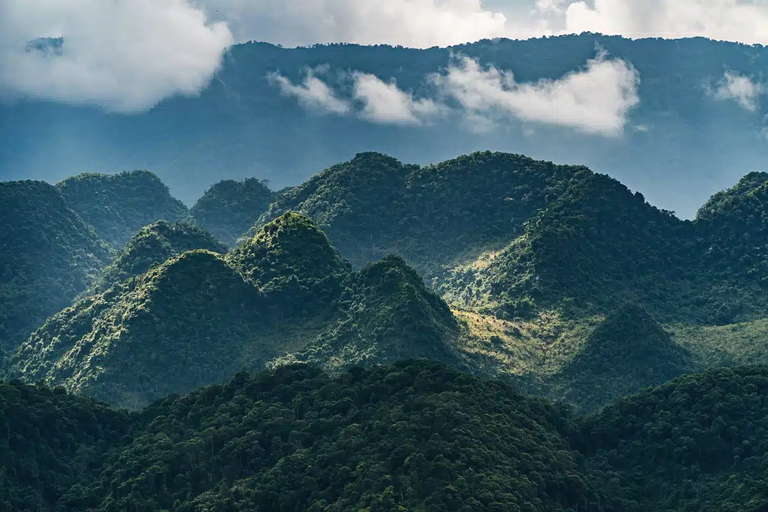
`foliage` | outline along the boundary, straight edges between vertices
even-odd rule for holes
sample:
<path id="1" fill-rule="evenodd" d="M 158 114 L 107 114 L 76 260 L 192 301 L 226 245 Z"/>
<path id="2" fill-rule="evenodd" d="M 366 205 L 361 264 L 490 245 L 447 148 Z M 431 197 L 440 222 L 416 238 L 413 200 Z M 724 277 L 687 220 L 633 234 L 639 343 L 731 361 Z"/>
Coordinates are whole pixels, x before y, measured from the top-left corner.
<path id="1" fill-rule="evenodd" d="M 357 367 L 333 377 L 305 365 L 288 365 L 254 375 L 240 373 L 224 384 L 206 387 L 187 396 L 170 396 L 130 415 L 54 390 L 18 383 L 0 384 L 0 508 L 7 510 L 179 511 L 208 510 L 251 511 L 313 510 L 324 511 L 361 510 L 533 510 L 615 512 L 715 510 L 756 512 L 765 508 L 768 497 L 764 481 L 768 409 L 763 398 L 768 390 L 767 366 L 716 370 L 700 375 L 686 376 L 619 401 L 595 415 L 579 418 L 560 405 L 523 395 L 503 383 L 481 380 L 432 362 L 412 361 L 366 368 Z"/>
<path id="2" fill-rule="evenodd" d="M 172 224 L 165 221 L 159 221 L 141 229 L 126 245 L 111 264 L 104 270 L 95 283 L 90 289 L 88 293 L 99 293 L 105 291 L 111 286 L 122 282 L 131 277 L 136 277 L 163 263 L 172 257 L 191 250 L 202 249 L 218 253 L 225 253 L 228 249 L 208 232 L 195 226 L 179 223 Z"/>
<path id="3" fill-rule="evenodd" d="M 768 215 L 765 205 L 768 200 L 768 173 L 760 172 L 752 172 L 747 175 L 732 189 L 715 194 L 697 213 L 696 223 L 708 243 L 705 249 L 705 257 L 713 271 L 735 277 L 748 282 L 756 282 L 764 286 L 768 285 Z"/>
<path id="4" fill-rule="evenodd" d="M 43 324 L 46 318 L 69 305 L 73 298 L 87 287 L 108 261 L 110 254 L 108 248 L 99 241 L 95 233 L 65 204 L 64 200 L 54 187 L 43 182 L 24 181 L 20 182 L 0 182 L 0 304 L 0 347 L 10 352 L 34 330 Z"/>
<path id="5" fill-rule="evenodd" d="M 143 227 L 159 220 L 174 222 L 186 217 L 187 208 L 179 201 L 171 196 L 167 186 L 153 173 L 146 171 L 132 171 L 112 175 L 92 173 L 81 174 L 62 181 L 55 186 L 64 197 L 68 205 L 93 227 L 101 238 L 119 249 Z"/>
<path id="6" fill-rule="evenodd" d="M 694 369 L 690 354 L 673 342 L 670 336 L 645 309 L 633 304 L 626 304 L 610 314 L 589 336 L 577 354 L 554 378 L 548 396 L 556 396 L 585 410 L 596 410 L 617 398 L 631 395 L 645 388 L 662 384 Z"/>
<path id="7" fill-rule="evenodd" d="M 768 368 L 760 366 L 713 370 L 701 375 L 686 376 L 618 402 L 585 422 L 578 443 L 604 478 L 624 486 L 626 495 L 631 500 L 645 504 L 642 510 L 714 510 L 732 512 L 756 512 L 768 506 L 768 489 L 765 485 L 768 421 L 768 409 L 764 398 L 768 388 Z"/>
<path id="8" fill-rule="evenodd" d="M 66 394 L 62 388 L 52 389 L 41 386 L 30 386 L 17 382 L 0 383 L 0 511 L 26 512 L 54 511 L 56 502 L 66 493 L 77 492 L 98 467 L 105 463 L 105 455 L 111 446 L 119 445 L 130 429 L 129 416 L 123 412 L 117 412 L 91 400 Z"/>
<path id="9" fill-rule="evenodd" d="M 482 308 L 504 318 L 525 317 L 534 313 L 540 307 L 559 307 L 576 315 L 592 312 L 607 313 L 618 303 L 635 302 L 645 307 L 661 320 L 711 324 L 720 324 L 763 316 L 768 309 L 763 291 L 756 283 L 734 279 L 732 273 L 723 271 L 703 250 L 713 241 L 702 236 L 699 222 L 681 221 L 668 212 L 651 207 L 640 193 L 633 194 L 621 184 L 606 176 L 585 171 L 572 181 L 568 190 L 525 224 L 525 233 L 511 244 L 488 264 L 478 270 L 459 267 L 442 287 L 444 292 L 458 298 L 463 304 Z"/>
<path id="10" fill-rule="evenodd" d="M 264 227 L 253 239 L 224 257 L 201 249 L 180 254 L 136 278 L 130 278 L 98 295 L 87 297 L 53 317 L 10 358 L 10 376 L 31 381 L 38 380 L 134 409 L 172 392 L 186 392 L 208 383 L 219 382 L 242 369 L 259 369 L 272 360 L 310 360 L 335 371 L 358 363 L 388 361 L 413 357 L 437 357 L 450 362 L 457 336 L 456 322 L 446 304 L 426 289 L 419 276 L 399 258 L 390 258 L 359 273 L 353 272 L 309 217 L 290 212 Z"/>
<path id="11" fill-rule="evenodd" d="M 260 180 L 253 178 L 248 178 L 242 181 L 225 180 L 218 183 L 209 188 L 190 210 L 190 214 L 197 224 L 209 231 L 229 246 L 234 246 L 238 238 L 243 236 L 275 199 L 277 195 L 267 187 L 267 180 Z"/>
<path id="12" fill-rule="evenodd" d="M 358 154 L 353 160 L 332 167 L 314 176 L 307 182 L 283 193 L 257 223 L 254 230 L 287 211 L 298 211 L 314 219 L 342 254 L 358 268 L 394 252 L 402 256 L 428 279 L 437 276 L 445 266 L 495 244 L 505 243 L 521 232 L 523 222 L 561 192 L 579 168 L 537 161 L 518 155 L 484 152 L 466 156 L 431 166 L 404 165 L 390 157 L 375 153 Z"/>

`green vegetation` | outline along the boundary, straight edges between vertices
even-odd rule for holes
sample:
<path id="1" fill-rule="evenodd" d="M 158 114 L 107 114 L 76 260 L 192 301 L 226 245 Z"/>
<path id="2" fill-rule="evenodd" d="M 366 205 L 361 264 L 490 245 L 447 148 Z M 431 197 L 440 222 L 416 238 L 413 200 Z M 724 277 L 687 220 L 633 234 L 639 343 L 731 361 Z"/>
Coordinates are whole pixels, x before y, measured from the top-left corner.
<path id="1" fill-rule="evenodd" d="M 739 278 L 736 274 L 722 270 L 705 248 L 717 239 L 704 237 L 701 220 L 694 223 L 679 220 L 671 214 L 648 205 L 640 193 L 633 194 L 618 182 L 605 176 L 583 171 L 582 175 L 572 181 L 566 192 L 525 224 L 525 233 L 484 265 L 471 263 L 456 267 L 440 288 L 448 300 L 505 318 L 525 318 L 540 309 L 556 307 L 575 315 L 610 312 L 617 303 L 632 302 L 642 305 L 663 321 L 709 324 L 724 324 L 763 317 L 768 310 L 764 292 L 759 283 Z"/>
<path id="2" fill-rule="evenodd" d="M 428 279 L 440 274 L 445 265 L 454 264 L 493 246 L 503 245 L 522 232 L 522 225 L 533 213 L 563 192 L 569 182 L 582 168 L 556 165 L 516 155 L 482 152 L 427 167 L 402 164 L 393 158 L 375 153 L 358 154 L 352 161 L 334 166 L 314 176 L 307 182 L 283 193 L 260 219 L 252 232 L 287 211 L 298 211 L 311 217 L 325 232 L 344 257 L 358 268 L 392 253 L 399 254 Z"/>
<path id="3" fill-rule="evenodd" d="M 64 200 L 54 187 L 43 182 L 24 181 L 20 182 L 0 182 L 0 259 L 0 348 L 10 353 L 17 345 L 25 340 L 33 330 L 41 326 L 47 317 L 68 306 L 77 294 L 85 290 L 92 280 L 103 268 L 109 259 L 109 250 L 77 214 L 67 207 Z"/>
<path id="4" fill-rule="evenodd" d="M 184 252 L 199 249 L 203 249 L 222 254 L 227 251 L 226 247 L 205 230 L 191 225 L 179 223 L 172 224 L 165 221 L 158 221 L 140 230 L 126 245 L 111 264 L 104 270 L 95 283 L 90 289 L 88 293 L 101 293 L 113 285 L 120 283 L 129 278 L 139 276 L 147 272 L 151 269 Z"/>
<path id="5" fill-rule="evenodd" d="M 112 175 L 92 173 L 81 174 L 62 181 L 55 186 L 64 197 L 68 206 L 76 212 L 88 223 L 93 226 L 99 236 L 117 249 L 122 248 L 141 228 L 159 220 L 173 222 L 183 219 L 187 214 L 187 208 L 179 201 L 171 196 L 167 186 L 163 184 L 157 176 L 147 171 L 133 171 Z"/>
<path id="6" fill-rule="evenodd" d="M 669 334 L 643 308 L 630 304 L 619 308 L 594 329 L 573 359 L 554 377 L 547 394 L 558 398 L 587 410 L 596 410 L 617 398 L 631 395 L 645 388 L 660 385 L 695 369 L 690 355 L 686 350 L 675 344 Z"/>
<path id="7" fill-rule="evenodd" d="M 245 234 L 276 198 L 276 193 L 268 189 L 268 181 L 249 178 L 242 181 L 225 180 L 218 183 L 209 188 L 190 210 L 190 215 L 199 225 L 208 230 L 220 240 L 230 246 L 234 246 L 238 238 Z"/>
<path id="8" fill-rule="evenodd" d="M 414 361 L 367 368 L 356 367 L 335 377 L 303 365 L 284 366 L 254 375 L 240 373 L 226 383 L 206 387 L 187 396 L 171 396 L 130 415 L 63 392 L 16 382 L 0 385 L 0 510 L 180 511 L 207 510 L 251 511 L 308 510 L 326 511 L 359 510 L 531 510 L 616 512 L 716 510 L 730 512 L 756 512 L 768 505 L 764 481 L 768 408 L 762 398 L 768 390 L 768 367 L 724 369 L 682 378 L 619 401 L 596 415 L 579 418 L 566 407 L 525 396 L 505 384 L 481 380 L 432 362 Z"/>
<path id="9" fill-rule="evenodd" d="M 220 382 L 242 369 L 259 369 L 279 361 L 310 361 L 335 371 L 363 362 L 388 362 L 404 358 L 433 357 L 453 363 L 458 330 L 448 307 L 425 287 L 418 275 L 397 256 L 354 273 L 312 221 L 301 214 L 289 213 L 267 225 L 252 239 L 225 257 L 203 250 L 183 252 L 137 278 L 130 278 L 97 295 L 87 297 L 53 317 L 10 357 L 10 375 L 33 382 L 39 380 L 118 405 L 134 409 L 173 392 L 186 392 L 211 382 Z M 159 224 L 146 231 L 147 236 L 167 228 L 177 235 L 171 225 Z"/>

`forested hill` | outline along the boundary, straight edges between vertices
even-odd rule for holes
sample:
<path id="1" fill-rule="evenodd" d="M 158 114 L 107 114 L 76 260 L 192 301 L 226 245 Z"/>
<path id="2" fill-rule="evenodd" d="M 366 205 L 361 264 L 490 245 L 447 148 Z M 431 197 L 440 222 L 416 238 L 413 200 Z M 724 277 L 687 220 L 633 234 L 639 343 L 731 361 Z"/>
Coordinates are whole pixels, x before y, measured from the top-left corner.
<path id="1" fill-rule="evenodd" d="M 152 246 L 174 239 L 199 244 L 193 230 L 161 224 L 143 230 L 118 261 L 129 258 L 126 271 L 114 266 L 115 285 L 100 293 L 87 296 L 52 317 L 15 352 L 10 360 L 10 376 L 32 382 L 41 381 L 98 398 L 114 405 L 134 409 L 173 392 L 188 392 L 202 385 L 223 381 L 241 369 L 255 370 L 288 362 L 308 362 L 336 372 L 355 364 L 392 362 L 412 358 L 427 358 L 461 366 L 454 349 L 459 335 L 459 325 L 446 304 L 426 288 L 420 277 L 395 255 L 355 273 L 311 220 L 297 213 L 288 213 L 265 226 L 253 239 L 224 256 L 202 249 L 182 252 L 133 279 L 130 256 L 136 256 L 136 265 L 145 265 L 155 254 Z M 148 239 L 148 261 L 142 257 L 144 240 Z"/>
<path id="2" fill-rule="evenodd" d="M 215 169 L 220 179 L 240 179 L 253 176 L 270 180 L 275 188 L 299 184 L 321 169 L 349 159 L 360 151 L 377 150 L 404 161 L 426 164 L 485 149 L 519 153 L 563 163 L 578 163 L 611 175 L 636 190 L 642 190 L 651 203 L 690 218 L 711 194 L 728 186 L 749 171 L 761 168 L 768 156 L 768 146 L 760 143 L 766 106 L 758 103 L 753 112 L 732 101 L 719 101 L 712 92 L 722 82 L 726 71 L 757 80 L 768 75 L 768 48 L 695 38 L 679 40 L 647 39 L 636 40 L 587 34 L 517 41 L 505 40 L 484 41 L 450 48 L 418 50 L 386 46 L 333 45 L 290 49 L 257 42 L 233 47 L 217 76 L 198 98 L 170 98 L 148 113 L 130 116 L 109 115 L 90 107 L 73 107 L 31 101 L 0 107 L 0 125 L 14 128 L 3 133 L 0 149 L 0 179 L 38 178 L 53 182 L 84 171 L 114 172 L 132 168 L 154 169 L 180 199 L 191 205 L 211 183 L 210 172 Z M 469 130 L 459 114 L 418 126 L 376 124 L 352 115 L 345 117 L 321 115 L 303 108 L 294 98 L 284 96 L 266 76 L 277 71 L 295 83 L 303 83 L 305 69 L 328 65 L 328 73 L 320 77 L 343 99 L 350 99 L 351 89 L 342 74 L 355 71 L 374 74 L 385 83 L 394 78 L 401 90 L 413 92 L 415 99 L 437 97 L 429 77 L 444 70 L 458 53 L 512 73 L 519 83 L 534 83 L 543 79 L 557 79 L 584 68 L 599 44 L 611 58 L 622 58 L 639 73 L 639 104 L 631 110 L 623 137 L 588 136 L 573 129 L 502 119 L 497 127 L 479 134 Z"/>
<path id="3" fill-rule="evenodd" d="M 56 186 L 66 200 L 68 206 L 78 213 L 86 222 L 93 226 L 99 236 L 116 249 L 122 248 L 125 243 L 142 228 L 158 220 L 174 222 L 186 216 L 187 208 L 178 200 L 171 196 L 167 186 L 153 173 L 146 171 L 133 171 L 111 175 L 91 173 L 77 175 L 59 182 Z"/>
<path id="4" fill-rule="evenodd" d="M 44 182 L 23 181 L 19 182 L 0 182 L 0 276 L 0 351 L 11 351 L 28 337 L 31 331 L 41 326 L 47 317 L 68 306 L 78 293 L 84 291 L 109 261 L 110 254 L 109 247 L 100 240 L 92 228 L 84 222 L 69 206 L 56 188 Z"/>
<path id="5" fill-rule="evenodd" d="M 63 390 L 13 383 L 0 385 L 0 481 L 0 507 L 6 510 L 228 510 L 233 511 L 332 510 L 532 510 L 616 512 L 716 510 L 758 512 L 768 504 L 764 480 L 768 410 L 762 398 L 768 390 L 768 370 L 764 367 L 720 370 L 682 378 L 620 401 L 596 415 L 584 418 L 573 415 L 566 407 L 523 395 L 503 384 L 478 379 L 434 363 L 419 361 L 365 369 L 357 367 L 334 378 L 301 364 L 252 375 L 241 373 L 222 385 L 209 386 L 186 396 L 170 396 L 134 414 L 113 411 L 88 399 L 69 396 Z"/>

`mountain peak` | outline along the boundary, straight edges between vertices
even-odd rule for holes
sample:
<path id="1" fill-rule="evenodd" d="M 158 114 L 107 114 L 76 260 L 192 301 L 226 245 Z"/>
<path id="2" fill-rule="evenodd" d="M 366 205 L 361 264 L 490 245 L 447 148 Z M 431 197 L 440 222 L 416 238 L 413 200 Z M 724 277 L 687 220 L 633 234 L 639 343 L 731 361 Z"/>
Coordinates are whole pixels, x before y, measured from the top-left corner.
<path id="1" fill-rule="evenodd" d="M 128 242 L 123 250 L 105 270 L 91 289 L 91 293 L 103 291 L 113 285 L 132 277 L 138 276 L 163 263 L 172 257 L 191 250 L 204 249 L 217 253 L 223 254 L 227 252 L 226 247 L 214 238 L 211 234 L 199 227 L 187 224 L 169 222 L 161 220 L 143 228 Z"/>

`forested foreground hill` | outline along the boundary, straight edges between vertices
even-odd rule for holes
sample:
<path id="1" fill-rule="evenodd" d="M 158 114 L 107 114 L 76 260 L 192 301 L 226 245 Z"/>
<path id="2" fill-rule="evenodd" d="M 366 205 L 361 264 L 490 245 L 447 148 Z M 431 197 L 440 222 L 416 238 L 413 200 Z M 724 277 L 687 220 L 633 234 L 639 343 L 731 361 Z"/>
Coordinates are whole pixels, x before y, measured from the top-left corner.
<path id="1" fill-rule="evenodd" d="M 768 390 L 767 367 L 720 370 L 676 380 L 616 403 L 599 414 L 585 418 L 573 415 L 567 408 L 526 396 L 505 385 L 475 378 L 431 362 L 402 362 L 394 365 L 354 369 L 334 377 L 303 365 L 286 366 L 254 375 L 240 374 L 225 384 L 207 387 L 186 396 L 171 396 L 131 415 L 55 390 L 18 383 L 0 384 L 0 468 L 0 506 L 5 510 L 269 511 L 416 510 L 548 510 L 606 512 L 714 510 L 756 512 L 768 505 L 764 483 L 768 410 L 762 398 Z"/>

